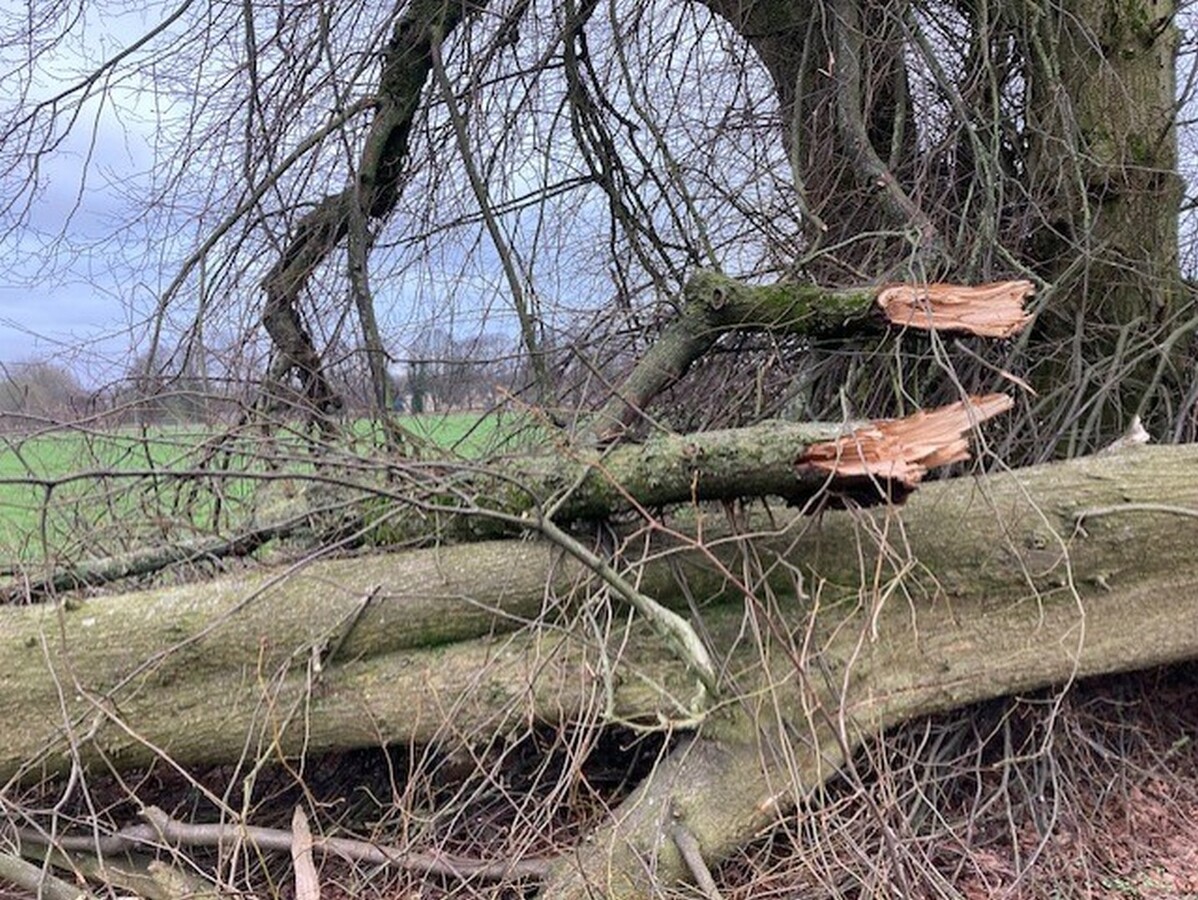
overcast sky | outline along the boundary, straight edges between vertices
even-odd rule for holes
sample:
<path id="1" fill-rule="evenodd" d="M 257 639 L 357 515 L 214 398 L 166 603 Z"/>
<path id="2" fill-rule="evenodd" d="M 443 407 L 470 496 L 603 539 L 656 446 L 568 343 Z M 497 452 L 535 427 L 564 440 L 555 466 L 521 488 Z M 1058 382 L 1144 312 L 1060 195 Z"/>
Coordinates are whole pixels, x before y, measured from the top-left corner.
<path id="1" fill-rule="evenodd" d="M 0 361 L 8 364 L 49 358 L 68 364 L 89 381 L 112 377 L 112 370 L 128 353 L 135 316 L 120 295 L 122 282 L 134 277 L 119 261 L 103 254 L 80 253 L 57 237 L 54 230 L 32 225 L 0 238 L 0 251 L 10 263 L 0 276 Z M 102 191 L 85 191 L 78 207 L 52 190 L 36 201 L 35 218 L 44 226 L 56 218 L 67 241 L 85 244 L 94 237 L 94 229 L 86 220 L 111 212 L 115 202 Z M 50 180 L 68 184 L 72 174 L 56 165 Z"/>
<path id="2" fill-rule="evenodd" d="M 21 224 L 0 218 L 0 365 L 48 359 L 70 366 L 85 383 L 92 387 L 122 377 L 134 355 L 146 348 L 148 324 L 165 285 L 176 275 L 178 262 L 192 251 L 195 234 L 139 232 L 123 224 L 137 219 L 137 200 L 151 194 L 152 147 L 163 113 L 148 90 L 139 94 L 128 86 L 87 103 L 70 134 L 39 162 L 39 189 L 20 203 Z M 86 22 L 84 54 L 108 59 L 154 24 L 144 9 L 117 20 Z M 34 100 L 53 96 L 78 80 L 78 73 L 91 69 L 81 54 L 63 50 L 41 58 L 29 89 Z M 375 286 L 382 326 L 403 327 L 393 317 L 418 314 L 409 287 L 393 280 Z M 19 27 L 28 10 L 22 0 L 0 0 L 0 35 Z M 0 175 L 0 205 L 20 192 L 19 171 Z M 497 290 L 489 284 L 467 285 L 459 279 L 453 289 L 485 298 Z M 22 67 L 17 47 L 15 62 L 0 47 L 0 74 Z M 18 88 L 0 77 L 0 104 L 10 105 Z M 491 312 L 486 327 L 504 329 L 502 312 Z M 188 312 L 177 302 L 170 309 L 180 323 L 188 319 Z M 404 348 L 402 336 L 393 342 L 399 354 Z"/>
<path id="3" fill-rule="evenodd" d="M 32 196 L 21 192 L 22 171 L 9 172 L 0 183 L 0 196 L 6 204 L 19 197 L 18 211 L 0 221 L 0 362 L 7 364 L 43 359 L 64 363 L 91 382 L 114 376 L 113 370 L 128 358 L 131 328 L 137 315 L 122 299 L 134 276 L 117 254 L 85 252 L 96 239 L 112 235 L 115 218 L 128 206 L 125 197 L 136 191 L 151 160 L 149 145 L 117 95 L 107 95 L 105 105 L 88 103 L 70 135 L 52 152 L 39 160 L 41 186 Z M 24 73 L 0 85 L 0 103 L 10 107 L 18 82 L 26 82 L 31 98 L 44 98 L 62 90 L 72 79 L 69 70 L 85 66 L 82 56 L 66 49 L 43 61 L 32 81 L 27 74 L 35 70 L 19 58 L 20 49 L 3 51 L 3 71 Z M 89 52 L 106 55 L 142 27 L 140 14 L 85 22 Z M 30 13 L 25 0 L 0 0 L 4 32 L 10 35 Z"/>

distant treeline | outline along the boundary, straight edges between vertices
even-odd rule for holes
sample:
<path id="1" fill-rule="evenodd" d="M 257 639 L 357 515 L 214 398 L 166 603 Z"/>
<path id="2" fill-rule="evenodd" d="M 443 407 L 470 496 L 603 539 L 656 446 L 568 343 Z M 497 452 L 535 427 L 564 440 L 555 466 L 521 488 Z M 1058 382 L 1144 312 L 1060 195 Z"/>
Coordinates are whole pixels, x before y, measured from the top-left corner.
<path id="1" fill-rule="evenodd" d="M 0 434 L 27 433 L 59 423 L 87 421 L 94 427 L 195 423 L 214 424 L 233 421 L 263 398 L 264 368 L 242 359 L 235 368 L 225 363 L 209 367 L 181 354 L 160 354 L 164 362 L 154 365 L 144 356 L 135 356 L 123 377 L 99 387 L 85 387 L 70 367 L 47 360 L 0 365 Z M 507 394 L 524 375 L 512 356 L 506 355 L 500 339 L 486 337 L 470 341 L 442 339 L 420 349 L 418 357 L 392 362 L 389 404 L 393 410 L 418 413 L 488 407 Z M 350 350 L 338 355 L 327 373 L 348 414 L 369 411 L 375 403 L 363 355 Z M 271 393 L 281 402 L 271 405 L 276 415 L 294 404 L 298 414 L 301 397 L 287 397 L 287 387 L 275 386 Z"/>

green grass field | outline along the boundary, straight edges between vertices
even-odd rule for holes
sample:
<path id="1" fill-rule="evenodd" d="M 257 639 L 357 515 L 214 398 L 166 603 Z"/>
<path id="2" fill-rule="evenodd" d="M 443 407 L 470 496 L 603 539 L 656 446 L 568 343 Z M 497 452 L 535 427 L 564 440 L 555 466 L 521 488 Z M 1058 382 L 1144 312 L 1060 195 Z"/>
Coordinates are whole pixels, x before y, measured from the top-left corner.
<path id="1" fill-rule="evenodd" d="M 316 458 L 303 434 L 278 431 L 268 437 L 253 429 L 237 435 L 198 426 L 156 426 L 104 432 L 66 429 L 29 436 L 0 436 L 0 567 L 121 552 L 140 540 L 163 541 L 236 528 L 248 516 L 253 496 L 267 480 L 283 473 L 314 474 Z M 397 417 L 395 421 L 408 435 L 409 452 L 423 458 L 456 458 L 473 460 L 526 446 L 534 430 L 525 427 L 527 421 L 469 412 Z M 322 463 L 348 464 L 360 473 L 386 458 L 381 426 L 361 419 L 321 459 Z"/>

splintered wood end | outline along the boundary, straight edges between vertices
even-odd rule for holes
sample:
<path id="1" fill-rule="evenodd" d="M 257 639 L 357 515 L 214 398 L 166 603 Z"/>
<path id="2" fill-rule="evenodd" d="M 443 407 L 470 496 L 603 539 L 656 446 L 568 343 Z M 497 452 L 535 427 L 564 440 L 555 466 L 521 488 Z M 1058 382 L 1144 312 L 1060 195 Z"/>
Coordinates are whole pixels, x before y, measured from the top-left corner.
<path id="1" fill-rule="evenodd" d="M 900 326 L 942 331 L 962 331 L 983 337 L 1006 338 L 1018 333 L 1034 318 L 1024 310 L 1024 303 L 1035 291 L 1031 281 L 1017 280 L 971 286 L 940 283 L 924 285 L 895 284 L 884 287 L 878 293 L 877 302 L 889 320 Z"/>
<path id="2" fill-rule="evenodd" d="M 929 411 L 919 411 L 906 418 L 874 421 L 834 441 L 812 445 L 796 460 L 795 466 L 801 473 L 822 472 L 832 476 L 834 485 L 842 480 L 851 483 L 863 481 L 891 482 L 901 489 L 898 494 L 909 492 L 931 468 L 969 459 L 968 433 L 979 424 L 1011 408 L 1014 400 L 1004 394 L 991 394 L 962 401 Z"/>

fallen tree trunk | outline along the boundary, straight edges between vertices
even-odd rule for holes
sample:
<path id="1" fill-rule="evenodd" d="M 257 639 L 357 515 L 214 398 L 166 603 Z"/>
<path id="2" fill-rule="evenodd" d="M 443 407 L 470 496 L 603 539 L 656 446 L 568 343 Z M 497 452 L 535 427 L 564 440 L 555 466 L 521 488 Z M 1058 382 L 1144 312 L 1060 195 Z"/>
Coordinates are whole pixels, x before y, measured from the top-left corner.
<path id="1" fill-rule="evenodd" d="M 540 619 L 546 597 L 565 598 L 584 588 L 589 571 L 546 543 L 510 541 L 314 563 L 294 569 L 64 604 L 0 608 L 0 713 L 8 724 L 0 740 L 0 778 L 8 778 L 33 759 L 41 772 L 63 771 L 72 764 L 119 759 L 122 766 L 141 765 L 164 753 L 185 765 L 234 758 L 250 734 L 278 742 L 278 752 L 291 755 L 302 748 L 284 721 L 297 702 L 316 703 L 304 712 L 312 749 L 373 745 L 381 741 L 430 741 L 444 723 L 443 709 L 456 706 L 461 723 L 480 728 L 497 716 L 527 713 L 522 700 L 543 686 L 553 705 L 533 712 L 554 721 L 591 695 L 558 683 L 580 665 L 580 649 L 564 633 L 532 631 L 497 642 L 494 638 Z M 643 647 L 653 677 L 693 692 L 682 665 L 651 659 L 661 648 Z M 667 593 L 671 571 L 662 564 L 641 586 Z M 457 701 L 477 693 L 483 696 L 476 719 Z M 640 716 L 654 705 L 638 701 L 625 711 Z"/>
<path id="2" fill-rule="evenodd" d="M 544 890 L 547 898 L 654 898 L 660 885 L 690 880 L 693 874 L 675 845 L 664 838 L 681 827 L 695 837 L 708 863 L 718 862 L 767 828 L 837 772 L 860 742 L 904 721 L 991 698 L 1070 682 L 1079 677 L 1139 669 L 1198 657 L 1198 566 L 1191 547 L 1198 538 L 1198 489 L 1193 480 L 1198 448 L 1186 447 L 1086 459 L 997 476 L 972 487 L 960 481 L 926 488 L 897 518 L 870 512 L 865 531 L 888 537 L 855 564 L 852 558 L 862 545 L 840 526 L 823 535 L 813 568 L 834 582 L 858 584 L 858 601 L 847 615 L 829 609 L 810 620 L 793 641 L 763 650 L 763 656 L 785 661 L 769 667 L 768 690 L 755 683 L 755 701 L 699 731 L 692 742 L 676 751 L 589 842 L 584 852 L 558 860 Z"/>
<path id="3" fill-rule="evenodd" d="M 675 753 L 592 840 L 559 864 L 548 884 L 548 896 L 648 897 L 651 878 L 666 884 L 689 877 L 677 852 L 662 841 L 664 822 L 686 827 L 709 862 L 719 859 L 786 811 L 804 792 L 832 774 L 858 740 L 909 717 L 1094 673 L 1118 671 L 1198 656 L 1198 478 L 1198 447 L 1147 449 L 924 487 L 905 507 L 828 514 L 752 538 L 718 539 L 706 521 L 703 543 L 666 542 L 655 547 L 639 588 L 667 601 L 685 582 L 702 608 L 702 624 L 734 702 L 708 713 L 691 744 Z M 433 741 L 450 734 L 489 733 L 515 720 L 571 721 L 609 698 L 609 714 L 639 721 L 693 715 L 694 678 L 643 628 L 600 644 L 567 630 L 572 595 L 585 590 L 587 570 L 537 542 L 511 541 L 314 564 L 293 572 L 86 601 L 68 606 L 0 608 L 0 773 L 5 777 L 83 765 L 138 766 L 163 753 L 181 765 L 239 757 L 249 747 L 260 756 L 396 741 Z M 766 603 L 771 590 L 798 594 L 775 607 Z"/>

